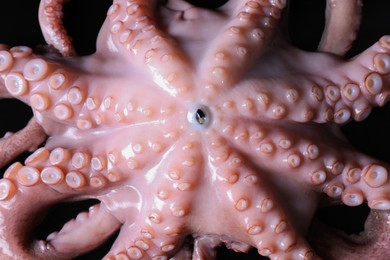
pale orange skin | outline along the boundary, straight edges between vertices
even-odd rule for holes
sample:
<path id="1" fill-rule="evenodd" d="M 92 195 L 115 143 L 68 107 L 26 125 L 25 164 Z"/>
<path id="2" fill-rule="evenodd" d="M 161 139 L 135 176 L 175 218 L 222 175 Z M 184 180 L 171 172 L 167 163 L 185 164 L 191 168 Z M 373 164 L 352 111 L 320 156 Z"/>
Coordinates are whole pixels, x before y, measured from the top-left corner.
<path id="1" fill-rule="evenodd" d="M 282 0 L 230 1 L 216 10 L 196 7 L 182 0 L 170 0 L 163 4 L 154 0 L 113 1 L 99 35 L 96 53 L 86 56 L 78 56 L 62 23 L 62 1 L 41 0 L 39 15 L 42 32 L 51 49 L 45 54 L 36 54 L 29 47 L 0 48 L 0 97 L 16 98 L 31 106 L 34 115 L 27 127 L 14 135 L 9 134 L 0 141 L 0 165 L 4 166 L 22 152 L 28 150 L 34 151 L 23 163 L 17 162 L 9 166 L 0 182 L 0 251 L 2 259 L 70 259 L 97 247 L 116 231 L 121 230 L 105 259 L 202 259 L 215 257 L 215 249 L 220 243 L 243 253 L 253 247 L 262 255 L 275 259 L 353 258 L 366 256 L 389 257 L 385 238 L 366 232 L 355 240 L 365 241 L 358 251 L 327 232 L 326 241 L 335 240 L 336 247 L 318 241 L 312 245 L 305 240 L 310 223 L 324 193 L 332 200 L 354 207 L 366 202 L 373 211 L 367 223 L 371 230 L 386 229 L 385 221 L 390 205 L 389 165 L 356 151 L 342 137 L 336 126 L 351 120 L 362 121 L 368 116 L 372 108 L 386 104 L 389 96 L 390 37 L 386 36 L 350 61 L 343 58 L 354 39 L 359 26 L 361 5 L 359 1 L 329 1 L 326 26 L 318 52 L 311 53 L 296 49 L 281 35 L 280 22 L 286 11 L 287 2 Z M 100 203 L 83 212 L 44 240 L 29 237 L 49 207 L 63 201 L 83 200 L 88 198 L 98 199 Z M 189 248 L 185 240 L 190 235 L 195 247 Z M 339 19 L 346 16 L 356 19 Z"/>

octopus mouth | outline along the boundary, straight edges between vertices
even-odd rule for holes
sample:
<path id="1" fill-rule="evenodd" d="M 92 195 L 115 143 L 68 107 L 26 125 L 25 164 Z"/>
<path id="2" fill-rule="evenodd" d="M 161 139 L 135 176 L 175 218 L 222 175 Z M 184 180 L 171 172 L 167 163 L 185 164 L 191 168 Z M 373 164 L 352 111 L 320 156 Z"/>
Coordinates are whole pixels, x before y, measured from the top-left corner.
<path id="1" fill-rule="evenodd" d="M 203 130 L 207 128 L 212 122 L 212 118 L 211 113 L 208 107 L 200 105 L 199 106 L 195 106 L 191 108 L 188 112 L 187 117 L 187 119 L 190 125 L 194 128 L 199 130 Z"/>

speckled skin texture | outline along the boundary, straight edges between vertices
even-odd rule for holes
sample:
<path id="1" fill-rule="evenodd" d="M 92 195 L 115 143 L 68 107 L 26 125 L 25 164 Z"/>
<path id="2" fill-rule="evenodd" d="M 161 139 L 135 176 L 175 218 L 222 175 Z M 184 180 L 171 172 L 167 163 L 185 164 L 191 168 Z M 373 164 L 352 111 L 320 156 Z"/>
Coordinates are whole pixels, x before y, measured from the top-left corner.
<path id="1" fill-rule="evenodd" d="M 361 121 L 367 117 L 372 108 L 385 105 L 389 97 L 390 38 L 383 37 L 352 59 L 342 58 L 356 35 L 360 6 L 340 6 L 340 1 L 334 1 L 342 15 L 356 18 L 339 24 L 337 11 L 328 11 L 328 24 L 319 48 L 323 53 L 311 53 L 299 50 L 287 43 L 281 32 L 286 6 L 285 1 L 230 1 L 216 11 L 205 8 L 194 8 L 185 2 L 173 0 L 166 2 L 135 1 L 114 1 L 98 37 L 96 53 L 88 56 L 78 56 L 62 24 L 61 1 L 41 1 L 40 20 L 43 34 L 51 47 L 41 48 L 34 53 L 30 48 L 1 46 L 0 55 L 0 96 L 16 98 L 31 106 L 34 116 L 25 129 L 15 134 L 7 134 L 1 141 L 1 166 L 9 164 L 0 183 L 0 245 L 2 258 L 17 259 L 70 259 L 95 248 L 120 228 L 119 233 L 105 259 L 215 259 L 214 248 L 222 244 L 237 251 L 245 252 L 253 246 L 259 254 L 275 259 L 350 258 L 389 257 L 386 233 L 387 211 L 390 207 L 388 164 L 358 152 L 343 138 L 337 127 L 351 120 Z M 366 224 L 366 232 L 345 242 L 338 236 L 311 221 L 318 206 L 340 202 L 352 207 L 365 203 L 372 209 Z M 35 230 L 49 208 L 61 202 L 89 199 L 97 199 L 98 203 L 44 238 L 34 238 Z M 13 158 L 25 150 L 34 152 L 21 162 L 12 162 Z M 321 236 L 311 235 L 316 229 Z M 349 37 L 339 39 L 340 33 Z M 352 242 L 361 244 L 358 248 Z"/>

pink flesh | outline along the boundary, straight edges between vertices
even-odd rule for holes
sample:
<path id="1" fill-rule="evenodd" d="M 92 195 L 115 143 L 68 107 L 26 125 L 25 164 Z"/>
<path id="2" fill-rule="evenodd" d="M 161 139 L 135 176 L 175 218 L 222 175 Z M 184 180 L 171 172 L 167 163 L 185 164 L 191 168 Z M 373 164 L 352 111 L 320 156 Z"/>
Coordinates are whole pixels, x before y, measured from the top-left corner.
<path id="1" fill-rule="evenodd" d="M 326 23 L 324 33 L 321 42 L 319 46 L 319 50 L 332 53 L 337 55 L 344 56 L 349 49 L 350 49 L 353 42 L 356 38 L 360 24 L 361 9 L 363 4 L 361 0 L 353 0 L 349 1 L 337 0 L 327 0 Z"/>
<path id="2" fill-rule="evenodd" d="M 3 258 L 18 258 L 69 259 L 95 248 L 119 228 L 119 234 L 105 259 L 181 259 L 185 258 L 202 259 L 215 257 L 215 248 L 222 244 L 236 251 L 247 252 L 251 246 L 257 248 L 259 254 L 275 259 L 309 259 L 324 255 L 331 259 L 340 256 L 367 257 L 375 251 L 379 255 L 388 255 L 388 237 L 369 233 L 387 228 L 385 217 L 390 207 L 388 165 L 358 152 L 348 144 L 334 126 L 352 120 L 361 121 L 367 117 L 372 108 L 385 105 L 389 97 L 390 38 L 385 36 L 351 61 L 342 60 L 330 54 L 304 52 L 289 45 L 278 33 L 279 20 L 285 13 L 286 1 L 270 0 L 244 1 L 232 0 L 216 11 L 198 8 L 180 0 L 170 0 L 165 7 L 158 1 L 114 1 L 98 37 L 96 54 L 84 57 L 63 57 L 55 53 L 39 55 L 24 47 L 9 49 L 3 45 L 0 52 L 0 97 L 14 97 L 31 106 L 35 116 L 24 130 L 0 140 L 0 165 L 3 166 L 25 150 L 36 150 L 25 162 L 11 165 L 0 181 L 0 252 Z M 306 241 L 310 223 L 324 193 L 332 199 L 354 207 L 365 202 L 374 210 L 367 224 L 367 232 L 361 235 L 358 246 L 352 246 L 330 232 L 325 234 L 337 242 L 327 244 L 309 236 L 312 245 Z M 349 48 L 360 21 L 359 0 L 347 5 L 341 1 L 328 0 L 327 24 L 319 50 L 343 56 Z M 101 202 L 90 211 L 82 213 L 44 241 L 31 240 L 33 230 L 48 208 L 62 201 L 80 200 L 94 197 Z M 62 23 L 62 1 L 41 0 L 39 17 L 45 40 L 63 56 L 76 55 Z M 193 250 L 186 242 L 189 235 L 195 240 Z M 49 135 L 43 148 L 35 149 Z M 338 40 L 343 34 L 352 36 Z M 346 15 L 354 19 L 341 19 Z"/>

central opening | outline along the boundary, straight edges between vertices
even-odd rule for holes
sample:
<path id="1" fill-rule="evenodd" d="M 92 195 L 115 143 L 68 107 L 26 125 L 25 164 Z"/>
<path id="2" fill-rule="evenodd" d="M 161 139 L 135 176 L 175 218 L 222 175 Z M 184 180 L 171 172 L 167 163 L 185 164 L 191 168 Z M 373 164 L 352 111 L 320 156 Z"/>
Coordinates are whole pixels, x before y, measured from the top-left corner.
<path id="1" fill-rule="evenodd" d="M 187 118 L 188 122 L 195 128 L 199 130 L 202 130 L 206 128 L 210 125 L 211 121 L 211 115 L 210 111 L 207 106 L 199 105 L 193 107 L 188 111 Z"/>
<path id="2" fill-rule="evenodd" d="M 206 114 L 202 109 L 198 109 L 196 112 L 195 118 L 196 116 L 196 121 L 201 125 L 205 124 L 207 119 L 207 115 Z"/>

